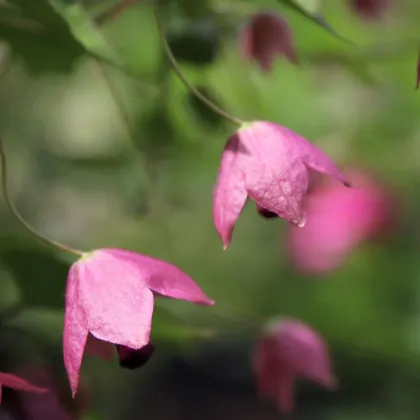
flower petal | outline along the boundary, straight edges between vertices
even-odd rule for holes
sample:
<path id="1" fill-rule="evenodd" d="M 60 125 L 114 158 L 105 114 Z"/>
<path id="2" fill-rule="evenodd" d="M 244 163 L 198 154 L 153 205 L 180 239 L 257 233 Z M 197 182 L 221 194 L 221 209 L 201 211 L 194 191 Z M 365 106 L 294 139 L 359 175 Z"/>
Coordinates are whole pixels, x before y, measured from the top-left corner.
<path id="1" fill-rule="evenodd" d="M 288 366 L 297 374 L 332 389 L 337 386 L 337 380 L 333 374 L 329 351 L 322 337 L 314 330 L 305 324 L 297 320 L 290 319 L 280 322 L 276 332 L 279 351 L 280 356 L 283 363 Z"/>
<path id="2" fill-rule="evenodd" d="M 1 405 L 2 393 L 2 388 L 3 386 L 14 389 L 19 391 L 23 391 L 30 392 L 38 394 L 44 393 L 48 391 L 46 388 L 42 388 L 34 385 L 22 378 L 13 374 L 0 372 L 0 403 Z"/>
<path id="3" fill-rule="evenodd" d="M 142 282 L 137 268 L 131 263 L 115 257 L 108 253 L 98 250 L 80 262 L 78 267 L 79 275 L 78 295 L 86 316 L 86 323 L 89 332 L 98 339 L 115 344 L 120 344 L 137 350 L 149 342 L 153 309 L 153 294 Z"/>
<path id="4" fill-rule="evenodd" d="M 121 249 L 103 249 L 101 252 L 108 254 L 130 265 L 137 273 L 138 281 L 142 281 L 144 285 L 154 292 L 166 297 L 184 300 L 203 305 L 213 305 L 214 301 L 207 297 L 197 284 L 185 273 L 177 267 L 164 261 L 130 251 Z"/>
<path id="5" fill-rule="evenodd" d="M 230 137 L 224 149 L 219 169 L 218 179 L 213 192 L 213 218 L 216 229 L 222 240 L 225 250 L 230 243 L 235 223 L 242 211 L 247 199 L 247 193 L 245 187 L 243 174 L 237 162 L 241 160 L 241 154 L 245 155 L 250 152 L 241 148 L 239 136 L 237 133 Z"/>
<path id="6" fill-rule="evenodd" d="M 304 138 L 291 130 L 287 128 L 274 123 L 266 122 L 258 123 L 265 126 L 265 130 L 272 130 L 274 136 L 283 141 L 289 157 L 289 161 L 293 163 L 294 158 L 298 157 L 310 168 L 318 172 L 332 177 L 343 183 L 344 185 L 348 186 L 350 185 L 348 181 L 333 162 L 326 154 Z"/>
<path id="7" fill-rule="evenodd" d="M 254 14 L 242 30 L 239 40 L 242 54 L 245 58 L 257 61 L 261 68 L 267 72 L 271 70 L 274 59 L 278 56 L 286 56 L 292 63 L 297 63 L 297 58 L 290 29 L 286 21 L 280 16 L 274 12 L 260 12 Z"/>
<path id="8" fill-rule="evenodd" d="M 64 362 L 73 396 L 77 393 L 81 365 L 85 346 L 88 335 L 85 314 L 80 302 L 78 294 L 79 280 L 79 266 L 76 262 L 71 268 L 68 277 L 66 287 L 65 310 L 63 336 L 63 348 Z"/>
<path id="9" fill-rule="evenodd" d="M 253 152 L 241 160 L 241 169 L 244 175 L 246 188 L 250 197 L 261 207 L 277 214 L 285 220 L 300 226 L 304 224 L 305 216 L 302 210 L 302 203 L 308 187 L 308 171 L 289 134 L 285 135 L 282 131 L 277 129 L 277 124 L 258 122 L 240 131 L 240 139 L 244 146 Z"/>

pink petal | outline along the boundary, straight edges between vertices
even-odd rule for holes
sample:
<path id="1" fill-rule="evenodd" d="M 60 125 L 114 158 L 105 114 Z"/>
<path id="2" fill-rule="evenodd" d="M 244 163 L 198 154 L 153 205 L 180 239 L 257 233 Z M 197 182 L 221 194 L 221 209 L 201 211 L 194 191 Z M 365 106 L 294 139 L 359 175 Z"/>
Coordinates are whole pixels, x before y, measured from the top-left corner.
<path id="1" fill-rule="evenodd" d="M 250 196 L 262 207 L 277 214 L 284 219 L 299 226 L 304 226 L 306 217 L 303 207 L 303 200 L 308 189 L 309 177 L 308 167 L 314 170 L 331 176 L 347 184 L 344 177 L 328 157 L 305 139 L 288 129 L 270 122 L 258 122 L 241 131 L 241 140 L 246 148 L 252 151 L 249 158 L 242 165 L 246 182 L 246 186 Z"/>
<path id="2" fill-rule="evenodd" d="M 303 199 L 308 186 L 308 172 L 300 154 L 293 142 L 292 132 L 282 132 L 282 128 L 270 123 L 260 122 L 252 125 L 238 133 L 241 143 L 250 153 L 241 155 L 240 167 L 244 177 L 246 188 L 250 196 L 260 207 L 277 214 L 284 219 L 300 226 L 305 223 L 305 215 L 302 209 Z"/>
<path id="3" fill-rule="evenodd" d="M 79 380 L 80 370 L 85 346 L 88 335 L 87 323 L 84 310 L 79 299 L 78 291 L 80 279 L 79 276 L 80 263 L 75 263 L 71 268 L 68 276 L 66 288 L 65 309 L 63 337 L 63 346 L 64 362 L 73 396 L 74 397 L 77 391 Z"/>
<path id="4" fill-rule="evenodd" d="M 290 414 L 294 409 L 294 392 L 295 376 L 289 369 L 285 369 L 283 373 L 279 377 L 278 383 L 277 400 L 277 404 L 280 411 L 285 414 Z"/>
<path id="5" fill-rule="evenodd" d="M 0 372 L 0 403 L 1 405 L 2 393 L 2 388 L 3 386 L 14 389 L 19 391 L 23 391 L 30 392 L 38 394 L 44 393 L 48 391 L 46 388 L 42 388 L 34 385 L 22 378 L 13 374 Z"/>
<path id="6" fill-rule="evenodd" d="M 291 159 L 298 158 L 302 160 L 307 166 L 315 171 L 329 176 L 336 179 L 344 184 L 344 185 L 349 186 L 349 182 L 327 155 L 311 143 L 301 136 L 287 128 L 271 122 L 261 122 L 258 124 L 262 125 L 261 132 L 265 132 L 267 136 L 277 138 L 277 141 L 281 141 L 285 143 L 284 147 L 287 151 Z"/>
<path id="7" fill-rule="evenodd" d="M 293 410 L 294 402 L 294 383 L 296 374 L 286 365 L 282 361 L 276 337 L 268 336 L 264 336 L 259 341 L 256 346 L 253 356 L 253 361 L 252 365 L 254 374 L 256 378 L 256 382 L 260 393 L 265 396 L 275 400 L 281 412 L 285 413 L 289 413 Z"/>
<path id="8" fill-rule="evenodd" d="M 230 137 L 224 149 L 220 165 L 218 179 L 213 194 L 213 218 L 216 229 L 222 240 L 225 250 L 230 243 L 235 223 L 242 211 L 247 199 L 247 193 L 245 187 L 244 178 L 237 162 L 239 154 L 245 155 L 250 152 L 241 148 L 239 133 L 236 133 Z"/>
<path id="9" fill-rule="evenodd" d="M 333 373 L 329 352 L 327 347 L 324 341 L 320 335 L 308 326 L 298 320 L 285 320 L 280 322 L 276 330 L 277 341 L 279 354 L 283 363 L 299 375 L 332 389 L 337 386 L 337 381 Z"/>
<path id="10" fill-rule="evenodd" d="M 138 274 L 138 269 L 131 263 L 116 257 L 105 251 L 98 250 L 86 258 L 81 260 L 77 263 L 79 276 L 78 297 L 85 313 L 86 325 L 89 332 L 98 339 L 112 343 L 119 344 L 138 350 L 149 342 L 153 309 L 153 294 L 144 284 Z"/>
<path id="11" fill-rule="evenodd" d="M 98 339 L 91 334 L 89 334 L 86 343 L 85 347 L 85 351 L 92 356 L 94 356 L 102 359 L 108 361 L 112 359 L 114 355 L 114 345 L 108 342 Z"/>
<path id="12" fill-rule="evenodd" d="M 189 301 L 197 304 L 210 306 L 216 303 L 206 296 L 197 284 L 185 273 L 175 266 L 164 261 L 130 251 L 121 249 L 103 249 L 102 252 L 124 262 L 124 264 L 128 264 L 137 277 L 137 281 L 149 288 L 154 292 L 166 297 Z"/>

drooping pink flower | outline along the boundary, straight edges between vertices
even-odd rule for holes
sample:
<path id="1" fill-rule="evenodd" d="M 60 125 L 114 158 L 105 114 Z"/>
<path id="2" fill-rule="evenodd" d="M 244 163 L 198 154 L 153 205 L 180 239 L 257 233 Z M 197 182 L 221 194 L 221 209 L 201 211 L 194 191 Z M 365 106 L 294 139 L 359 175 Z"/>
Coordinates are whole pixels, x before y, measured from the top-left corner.
<path id="1" fill-rule="evenodd" d="M 47 389 L 36 386 L 32 384 L 28 381 L 20 377 L 10 373 L 4 373 L 0 372 L 0 405 L 2 398 L 2 387 L 6 387 L 14 389 L 18 391 L 24 391 L 39 394 L 47 392 Z"/>
<path id="2" fill-rule="evenodd" d="M 347 181 L 330 159 L 321 151 L 301 136 L 286 128 L 271 122 L 255 122 L 246 124 L 230 137 L 223 151 L 218 178 L 214 191 L 213 216 L 215 226 L 222 240 L 225 250 L 230 243 L 235 223 L 242 211 L 248 197 L 255 201 L 262 211 L 274 213 L 289 222 L 302 227 L 305 223 L 305 210 L 302 205 L 307 191 L 309 180 L 314 171 L 334 177 L 348 186 Z"/>
<path id="3" fill-rule="evenodd" d="M 349 189 L 344 189 L 337 183 L 332 181 L 326 182 L 308 196 L 306 201 L 307 217 L 306 225 L 301 229 L 289 228 L 289 247 L 291 260 L 300 270 L 310 273 L 326 273 L 339 267 L 351 251 L 366 240 L 373 237 L 387 229 L 394 222 L 394 210 L 390 205 L 390 194 L 368 174 L 358 171 L 351 171 L 347 175 L 355 188 Z"/>
<path id="4" fill-rule="evenodd" d="M 317 383 L 331 390 L 337 389 L 338 382 L 333 372 L 329 351 L 323 339 L 318 333 L 302 322 L 294 319 L 285 319 L 270 326 L 257 343 L 253 356 L 252 365 L 257 387 L 262 396 L 275 400 L 280 410 L 285 413 L 290 413 L 294 407 L 294 383 L 299 378 L 306 379 Z"/>
<path id="5" fill-rule="evenodd" d="M 297 57 L 293 43 L 292 33 L 286 21 L 275 12 L 261 12 L 253 15 L 241 31 L 239 39 L 242 55 L 247 59 L 256 61 L 265 72 L 270 71 L 276 57 L 285 57 L 293 63 L 297 63 Z"/>
<path id="6" fill-rule="evenodd" d="M 350 5 L 355 12 L 356 13 L 363 18 L 369 20 L 380 20 L 389 9 L 392 3 L 392 0 L 350 0 Z"/>
<path id="7" fill-rule="evenodd" d="M 178 268 L 166 262 L 130 251 L 119 249 L 100 249 L 87 254 L 71 267 L 67 281 L 63 344 L 64 360 L 73 395 L 77 392 L 79 376 L 84 351 L 89 336 L 87 350 L 92 354 L 105 358 L 111 358 L 115 344 L 137 350 L 149 345 L 154 299 L 154 294 L 187 301 L 202 305 L 213 305 L 214 301 L 208 298 L 192 279 Z"/>

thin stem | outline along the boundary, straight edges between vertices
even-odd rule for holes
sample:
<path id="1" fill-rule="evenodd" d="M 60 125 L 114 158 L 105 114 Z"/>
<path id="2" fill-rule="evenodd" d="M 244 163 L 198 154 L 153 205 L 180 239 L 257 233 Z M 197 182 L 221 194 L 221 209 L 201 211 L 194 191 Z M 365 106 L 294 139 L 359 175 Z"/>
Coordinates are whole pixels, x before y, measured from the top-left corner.
<path id="1" fill-rule="evenodd" d="M 171 64 L 174 70 L 177 74 L 179 78 L 190 92 L 195 95 L 198 99 L 211 109 L 217 114 L 235 124 L 240 126 L 244 124 L 244 122 L 238 118 L 228 113 L 219 107 L 210 100 L 194 87 L 190 81 L 185 76 L 172 52 L 167 40 L 160 20 L 157 5 L 154 9 L 155 19 L 158 31 L 165 53 Z"/>
<path id="2" fill-rule="evenodd" d="M 56 241 L 46 237 L 36 231 L 19 213 L 10 199 L 8 190 L 7 165 L 7 161 L 1 137 L 0 138 L 0 158 L 2 167 L 1 171 L 2 175 L 2 189 L 3 197 L 10 211 L 19 222 L 34 236 L 48 244 L 63 251 L 76 255 L 79 257 L 85 254 L 83 251 L 75 249 Z"/>
<path id="3" fill-rule="evenodd" d="M 37 232 L 19 213 L 10 199 L 8 189 L 8 182 L 7 161 L 2 140 L 0 136 L 0 151 L 1 171 L 2 179 L 1 184 L 3 197 L 10 211 L 19 222 L 34 236 L 48 244 L 63 251 L 76 255 L 79 257 L 84 255 L 84 252 L 70 247 L 54 240 L 48 238 Z M 11 67 L 12 61 L 9 54 L 6 58 L 7 61 L 5 66 L 2 70 L 2 74 L 0 76 L 0 82 Z"/>

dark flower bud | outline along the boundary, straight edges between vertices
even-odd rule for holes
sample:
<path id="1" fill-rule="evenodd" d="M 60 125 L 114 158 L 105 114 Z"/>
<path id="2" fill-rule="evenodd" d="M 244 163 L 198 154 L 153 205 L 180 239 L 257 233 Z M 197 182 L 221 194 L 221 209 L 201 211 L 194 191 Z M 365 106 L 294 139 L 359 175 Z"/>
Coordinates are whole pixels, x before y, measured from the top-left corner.
<path id="1" fill-rule="evenodd" d="M 150 343 L 141 348 L 137 350 L 132 349 L 125 346 L 120 345 L 116 345 L 117 350 L 119 359 L 119 363 L 122 368 L 132 369 L 136 369 L 142 367 L 150 359 L 154 352 L 155 346 L 150 341 Z"/>
<path id="2" fill-rule="evenodd" d="M 293 42 L 293 38 L 292 33 L 286 21 L 280 16 L 273 12 L 261 12 L 253 15 L 243 28 L 240 37 L 240 47 L 244 56 L 248 59 L 255 60 L 264 71 L 269 72 L 276 57 L 285 57 L 291 62 L 296 64 L 298 60 Z"/>
<path id="3" fill-rule="evenodd" d="M 350 0 L 350 5 L 355 12 L 359 16 L 368 20 L 380 20 L 387 11 L 391 5 L 391 0 Z"/>
<path id="4" fill-rule="evenodd" d="M 261 207 L 257 205 L 257 211 L 260 216 L 264 218 L 270 219 L 274 218 L 278 218 L 279 216 L 275 213 L 271 211 Z"/>

